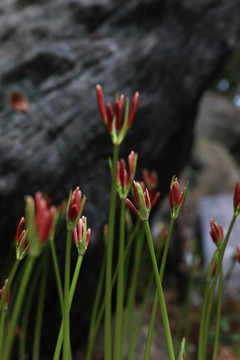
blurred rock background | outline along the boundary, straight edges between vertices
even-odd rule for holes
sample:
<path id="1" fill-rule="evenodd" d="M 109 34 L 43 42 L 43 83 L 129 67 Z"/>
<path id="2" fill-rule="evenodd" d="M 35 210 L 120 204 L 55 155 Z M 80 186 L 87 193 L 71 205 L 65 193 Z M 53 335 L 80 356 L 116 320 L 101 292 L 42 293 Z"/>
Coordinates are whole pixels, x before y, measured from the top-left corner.
<path id="1" fill-rule="evenodd" d="M 102 252 L 102 227 L 107 219 L 109 172 L 107 158 L 111 153 L 111 144 L 106 130 L 99 116 L 95 96 L 95 84 L 100 83 L 103 87 L 106 100 L 113 102 L 117 90 L 131 97 L 136 90 L 140 90 L 140 105 L 134 125 L 121 149 L 121 156 L 126 157 L 132 148 L 139 154 L 138 177 L 144 167 L 159 171 L 159 188 L 163 197 L 168 192 L 171 176 L 185 173 L 193 183 L 193 205 L 201 194 L 229 190 L 239 174 L 237 162 L 239 154 L 239 122 L 238 109 L 231 100 L 212 92 L 205 92 L 239 44 L 240 26 L 239 18 L 240 0 L 198 0 L 193 2 L 188 0 L 131 0 L 127 2 L 104 0 L 38 0 L 2 0 L 0 6 L 0 77 L 1 81 L 0 96 L 0 220 L 1 242 L 0 269 L 3 281 L 6 256 L 18 222 L 23 213 L 25 193 L 32 195 L 38 190 L 47 193 L 56 205 L 68 196 L 69 189 L 79 185 L 88 198 L 85 213 L 92 231 L 91 245 L 85 259 L 80 283 L 73 306 L 72 329 L 73 346 L 84 343 Z M 43 347 L 45 354 L 52 351 L 59 321 L 54 286 L 49 285 L 54 291 L 48 291 L 48 306 L 44 332 Z M 24 95 L 29 102 L 29 111 L 21 113 L 14 110 L 9 99 L 15 90 Z M 61 267 L 64 260 L 64 235 L 57 245 Z M 48 284 L 54 284 L 54 278 L 50 275 Z M 180 247 L 187 243 L 179 241 Z M 73 259 L 77 256 L 73 248 Z M 191 232 L 191 227 L 184 227 Z"/>

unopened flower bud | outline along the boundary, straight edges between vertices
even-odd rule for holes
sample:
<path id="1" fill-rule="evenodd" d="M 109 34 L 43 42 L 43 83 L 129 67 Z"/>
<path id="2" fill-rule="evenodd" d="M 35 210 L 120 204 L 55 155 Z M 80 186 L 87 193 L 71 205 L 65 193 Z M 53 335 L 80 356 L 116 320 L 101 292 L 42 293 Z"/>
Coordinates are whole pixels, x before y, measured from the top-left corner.
<path id="1" fill-rule="evenodd" d="M 240 181 L 237 181 L 234 193 L 233 200 L 233 204 L 235 216 L 239 215 L 240 211 Z"/>
<path id="2" fill-rule="evenodd" d="M 188 187 L 188 181 L 186 186 L 180 194 L 179 191 L 179 186 L 178 179 L 174 176 L 173 176 L 170 187 L 169 202 L 170 200 L 170 209 L 171 217 L 173 218 L 177 218 L 180 212 L 185 201 L 186 196 Z"/>
<path id="3" fill-rule="evenodd" d="M 211 237 L 213 241 L 218 247 L 221 246 L 222 243 L 224 238 L 223 229 L 223 228 L 222 224 L 219 225 L 215 220 L 211 219 L 210 222 L 210 224 L 211 228 L 209 232 Z"/>
<path id="4" fill-rule="evenodd" d="M 73 230 L 73 235 L 75 244 L 77 248 L 79 255 L 84 255 L 86 251 L 89 244 L 90 237 L 91 233 L 91 229 L 87 229 L 87 217 L 86 219 L 83 215 L 82 218 L 79 219 L 77 225 Z"/>
<path id="5" fill-rule="evenodd" d="M 82 193 L 78 186 L 76 187 L 74 191 L 70 191 L 69 196 L 67 208 L 67 226 L 68 230 L 73 230 L 77 224 L 78 221 L 82 213 L 86 200 L 85 196 L 82 197 Z"/>
<path id="6" fill-rule="evenodd" d="M 24 217 L 22 217 L 18 224 L 15 236 L 16 250 L 16 257 L 18 260 L 22 260 L 29 251 L 28 234 L 27 235 L 28 231 L 26 230 L 22 230 L 23 225 L 25 221 Z"/>
<path id="7" fill-rule="evenodd" d="M 120 144 L 123 140 L 130 127 L 131 127 L 135 117 L 138 106 L 139 100 L 139 92 L 136 92 L 133 97 L 129 112 L 129 100 L 127 97 L 125 109 L 124 119 L 122 122 L 124 104 L 125 102 L 125 98 L 123 94 L 115 100 L 114 107 L 114 112 L 110 103 L 107 103 L 107 107 L 105 107 L 103 92 L 101 86 L 97 84 L 96 89 L 97 100 L 101 117 L 103 121 L 107 127 L 113 143 L 116 144 Z"/>

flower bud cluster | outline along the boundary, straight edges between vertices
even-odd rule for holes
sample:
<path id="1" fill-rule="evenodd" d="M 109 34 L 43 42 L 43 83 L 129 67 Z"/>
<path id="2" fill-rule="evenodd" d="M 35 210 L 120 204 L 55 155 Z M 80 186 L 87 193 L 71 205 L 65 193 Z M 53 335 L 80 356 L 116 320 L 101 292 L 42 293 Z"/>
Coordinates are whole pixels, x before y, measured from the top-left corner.
<path id="1" fill-rule="evenodd" d="M 185 201 L 186 195 L 187 195 L 188 183 L 181 193 L 179 193 L 179 185 L 177 177 L 173 176 L 170 187 L 170 211 L 171 217 L 176 219 L 178 216 L 180 212 Z"/>
<path id="2" fill-rule="evenodd" d="M 122 95 L 115 100 L 114 107 L 114 111 L 110 103 L 107 103 L 107 106 L 105 106 L 103 91 L 101 85 L 96 85 L 96 93 L 100 114 L 104 123 L 108 129 L 110 135 L 114 144 L 120 144 L 123 140 L 125 138 L 126 134 L 132 125 L 135 117 L 139 102 L 139 92 L 136 92 L 133 97 L 129 112 L 129 100 L 127 97 L 123 123 L 122 121 L 123 111 L 124 107 L 125 99 L 124 95 Z"/>
<path id="3" fill-rule="evenodd" d="M 49 206 L 46 199 L 44 197 L 41 192 L 37 192 L 34 198 L 30 196 L 26 197 L 26 221 L 28 230 L 29 248 L 29 254 L 34 257 L 39 256 L 42 250 L 43 245 L 49 240 L 54 231 L 55 221 L 56 208 L 53 206 Z"/>
<path id="4" fill-rule="evenodd" d="M 77 224 L 79 219 L 81 215 L 86 202 L 86 198 L 84 195 L 82 198 L 82 193 L 78 186 L 76 187 L 74 191 L 70 191 L 69 196 L 67 207 L 66 218 L 67 226 L 68 230 L 73 230 Z"/>
<path id="5" fill-rule="evenodd" d="M 126 202 L 126 204 L 133 212 L 139 216 L 141 220 L 148 220 L 151 208 L 151 201 L 155 204 L 160 195 L 159 191 L 155 194 L 153 199 L 150 198 L 150 195 L 148 190 L 143 182 L 139 182 L 133 181 L 133 185 L 132 186 L 136 207 L 135 206 L 127 197 Z"/>
<path id="6" fill-rule="evenodd" d="M 83 215 L 78 221 L 77 226 L 73 229 L 73 233 L 74 241 L 78 251 L 79 255 L 84 255 L 86 251 L 90 240 L 91 230 L 92 229 L 87 228 L 87 217 L 86 219 Z"/>
<path id="7" fill-rule="evenodd" d="M 132 185 L 133 179 L 135 175 L 137 160 L 137 154 L 133 151 L 132 150 L 128 157 L 128 170 L 127 172 L 126 165 L 124 159 L 119 159 L 121 160 L 117 162 L 117 175 L 116 173 L 117 179 L 117 185 L 116 183 L 118 193 L 121 199 L 126 199 Z"/>

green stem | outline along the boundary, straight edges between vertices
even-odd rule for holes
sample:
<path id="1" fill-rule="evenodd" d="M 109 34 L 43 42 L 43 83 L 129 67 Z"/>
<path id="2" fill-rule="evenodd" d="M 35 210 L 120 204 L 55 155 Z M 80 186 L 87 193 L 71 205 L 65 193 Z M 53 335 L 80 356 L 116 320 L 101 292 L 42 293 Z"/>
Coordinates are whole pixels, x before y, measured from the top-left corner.
<path id="1" fill-rule="evenodd" d="M 13 312 L 9 326 L 6 340 L 6 344 L 4 349 L 3 360 L 9 360 L 11 352 L 16 328 L 22 305 L 24 298 L 26 295 L 26 291 L 28 283 L 32 270 L 35 260 L 35 258 L 29 256 L 27 260 L 28 260 L 28 262 L 24 273 L 23 276 L 16 300 L 14 305 Z"/>
<path id="2" fill-rule="evenodd" d="M 131 353 L 134 353 L 134 348 L 133 339 L 135 332 L 133 327 L 134 325 L 134 308 L 136 296 L 136 292 L 139 266 L 144 240 L 144 234 L 145 236 L 144 228 L 141 227 L 140 235 L 135 243 L 133 266 L 131 273 L 132 274 L 128 294 L 126 308 L 124 326 L 124 340 L 123 345 L 128 335 L 128 358 L 131 359 Z"/>
<path id="3" fill-rule="evenodd" d="M 230 224 L 228 230 L 221 248 L 219 252 L 218 263 L 214 276 L 212 284 L 209 295 L 209 299 L 207 305 L 206 315 L 204 329 L 204 340 L 202 346 L 203 344 L 203 356 L 202 360 L 205 360 L 206 356 L 207 344 L 208 334 L 211 315 L 212 309 L 213 299 L 214 297 L 217 280 L 219 275 L 222 264 L 223 258 L 228 241 L 233 227 L 237 216 L 234 214 Z"/>
<path id="4" fill-rule="evenodd" d="M 69 308 L 71 308 L 72 303 L 79 275 L 83 258 L 83 256 L 79 254 L 75 269 L 71 284 L 70 290 L 69 293 Z M 63 342 L 63 321 L 62 321 L 59 332 L 56 346 L 53 358 L 53 360 L 58 360 L 60 356 L 62 344 Z"/>
<path id="5" fill-rule="evenodd" d="M 2 353 L 3 349 L 3 341 L 5 334 L 5 324 L 6 314 L 6 310 L 2 310 L 1 312 L 0 321 L 0 353 Z"/>
<path id="6" fill-rule="evenodd" d="M 69 298 L 70 278 L 70 274 L 71 252 L 71 246 L 72 234 L 72 230 L 68 230 L 67 233 L 66 247 L 65 262 L 65 267 L 64 288 L 64 302 L 63 323 L 63 334 L 64 332 L 63 341 L 63 360 L 70 360 L 71 358 L 71 353 L 70 332 L 70 313 Z"/>
<path id="7" fill-rule="evenodd" d="M 0 311 L 2 310 L 4 303 L 5 305 L 5 300 L 8 293 L 8 291 L 12 283 L 15 276 L 17 270 L 20 263 L 20 260 L 16 259 L 14 264 L 13 266 L 7 282 L 3 293 L 2 296 L 0 303 Z"/>
<path id="8" fill-rule="evenodd" d="M 19 342 L 19 360 L 25 360 L 25 354 L 27 335 L 26 337 L 27 331 L 29 318 L 31 307 L 32 302 L 36 287 L 38 283 L 42 268 L 39 263 L 37 267 L 36 271 L 35 271 L 32 279 L 30 288 L 28 292 L 28 296 L 27 296 L 22 317 L 21 332 L 21 336 Z"/>
<path id="9" fill-rule="evenodd" d="M 88 348 L 87 354 L 90 360 L 91 358 L 91 352 L 93 349 L 93 347 L 98 331 L 99 328 L 103 318 L 106 301 L 106 292 L 100 308 L 98 312 L 98 316 L 96 320 L 95 325 L 94 331 L 91 336 L 91 343 L 92 343 L 91 347 L 90 351 Z M 138 231 L 141 221 L 138 217 L 138 219 L 134 228 L 127 242 L 124 253 L 124 258 L 126 258 L 126 257 L 135 237 Z M 120 264 L 117 264 L 116 269 L 115 269 L 113 274 L 111 287 L 113 288 L 116 282 L 117 278 L 118 270 L 118 265 Z"/>
<path id="10" fill-rule="evenodd" d="M 190 316 L 191 308 L 190 309 L 191 301 L 191 296 L 194 284 L 194 270 L 195 272 L 194 265 L 193 265 L 190 270 L 190 274 L 187 288 L 187 292 L 182 309 L 181 313 L 179 317 L 178 324 L 176 332 L 176 339 L 179 340 L 181 339 L 181 334 L 184 328 L 185 338 L 187 343 L 190 343 L 191 325 L 191 320 Z M 190 360 L 189 351 L 189 347 L 187 347 L 185 354 L 186 359 Z"/>
<path id="11" fill-rule="evenodd" d="M 125 199 L 121 199 L 120 222 L 119 250 L 118 255 L 118 264 L 119 262 L 118 271 L 117 292 L 116 309 L 115 328 L 114 347 L 113 360 L 120 360 L 121 351 L 122 337 L 122 323 L 123 311 L 124 289 L 124 261 L 125 225 Z"/>
<path id="12" fill-rule="evenodd" d="M 38 306 L 36 316 L 36 320 L 34 337 L 33 346 L 33 354 L 32 359 L 34 360 L 38 360 L 40 355 L 40 345 L 41 341 L 42 325 L 43 316 L 44 304 L 46 289 L 47 278 L 49 253 L 47 248 L 47 250 L 43 255 L 42 264 L 42 271 L 40 284 L 38 302 Z"/>
<path id="13" fill-rule="evenodd" d="M 87 351 L 86 356 L 86 360 L 91 360 L 95 339 L 97 317 L 99 306 L 102 291 L 104 280 L 106 264 L 106 250 L 104 253 L 104 257 L 102 263 L 98 284 L 95 297 L 94 296 L 94 301 L 91 318 L 89 329 L 88 340 Z"/>
<path id="14" fill-rule="evenodd" d="M 215 360 L 217 359 L 217 355 L 219 342 L 220 326 L 221 320 L 221 306 L 222 298 L 223 280 L 223 274 L 222 267 L 221 265 L 221 270 L 219 274 L 218 294 L 217 309 L 217 313 L 216 326 L 214 343 L 213 356 L 213 360 Z"/>
<path id="15" fill-rule="evenodd" d="M 115 222 L 116 200 L 116 180 L 117 164 L 119 149 L 119 144 L 114 144 L 113 150 L 112 173 L 111 189 L 110 200 L 109 214 L 108 223 L 108 228 L 107 251 L 106 269 L 105 292 L 106 303 L 105 310 L 104 333 L 104 360 L 111 360 L 112 356 L 112 339 L 111 341 L 112 333 L 111 327 L 112 307 L 112 262 L 113 250 L 114 234 Z"/>
<path id="16" fill-rule="evenodd" d="M 210 284 L 207 280 L 205 287 L 203 300 L 202 307 L 199 333 L 198 348 L 198 360 L 204 360 L 203 355 L 204 334 L 204 330 L 206 314 L 207 303 L 208 299 L 208 295 Z"/>
<path id="17" fill-rule="evenodd" d="M 165 334 L 170 360 L 175 360 L 175 356 L 174 351 L 172 339 L 169 323 L 167 311 L 164 296 L 157 264 L 153 245 L 151 233 L 149 224 L 148 220 L 144 220 L 146 221 L 143 221 L 145 228 L 147 239 L 153 266 L 158 294 L 159 301 L 162 317 Z"/>
<path id="18" fill-rule="evenodd" d="M 63 315 L 63 292 L 61 280 L 60 272 L 59 268 L 58 263 L 56 252 L 55 244 L 54 242 L 54 238 L 51 238 L 50 241 L 50 245 L 52 257 L 54 268 L 56 280 L 57 287 L 59 299 L 61 310 Z"/>
<path id="19" fill-rule="evenodd" d="M 129 354 L 128 357 L 129 360 L 134 360 L 134 355 L 137 341 L 144 315 L 151 288 L 152 288 L 154 277 L 154 272 L 152 269 L 149 279 L 143 298 L 138 315 L 138 318 L 137 323 L 135 329 L 130 336 Z M 157 257 L 157 262 L 158 262 L 162 253 L 163 246 L 160 246 L 157 252 L 156 259 Z"/>
<path id="20" fill-rule="evenodd" d="M 145 351 L 145 355 L 144 359 L 149 359 L 150 355 L 151 345 L 155 322 L 157 312 L 158 304 L 158 291 L 156 291 L 155 294 L 152 310 L 150 321 L 149 325 L 147 338 Z M 163 278 L 169 248 L 170 241 L 175 221 L 175 218 L 171 218 L 170 224 L 169 227 L 168 234 L 164 248 L 163 256 L 162 259 L 159 274 L 161 283 Z"/>

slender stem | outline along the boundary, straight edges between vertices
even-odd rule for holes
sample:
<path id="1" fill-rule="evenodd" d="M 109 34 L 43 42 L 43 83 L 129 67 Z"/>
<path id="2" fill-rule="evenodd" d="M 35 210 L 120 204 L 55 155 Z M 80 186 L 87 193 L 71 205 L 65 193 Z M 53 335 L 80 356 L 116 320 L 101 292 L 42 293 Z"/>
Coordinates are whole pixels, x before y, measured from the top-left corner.
<path id="1" fill-rule="evenodd" d="M 153 245 L 151 233 L 149 224 L 148 220 L 146 220 L 142 223 L 144 223 L 149 248 L 153 266 L 158 294 L 159 301 L 162 317 L 165 334 L 170 360 L 175 360 L 175 356 L 174 352 L 172 339 L 171 332 L 169 324 L 168 316 L 166 306 L 160 277 L 157 264 Z"/>
<path id="2" fill-rule="evenodd" d="M 152 310 L 150 321 L 148 329 L 148 333 L 147 338 L 145 350 L 145 355 L 144 359 L 149 359 L 152 339 L 157 311 L 158 305 L 158 291 L 156 291 L 155 294 Z M 168 234 L 164 248 L 163 256 L 162 259 L 159 274 L 161 283 L 163 278 L 169 248 L 170 241 L 175 221 L 175 218 L 171 218 L 170 224 L 169 227 Z"/>
<path id="3" fill-rule="evenodd" d="M 63 334 L 64 332 L 63 341 L 63 360 L 70 360 L 71 358 L 71 353 L 70 332 L 70 312 L 69 299 L 70 277 L 70 273 L 71 253 L 71 249 L 72 231 L 68 229 L 67 234 L 66 246 L 65 263 L 65 267 L 64 288 L 64 302 L 63 323 Z"/>
<path id="4" fill-rule="evenodd" d="M 114 234 L 115 222 L 116 200 L 116 180 L 117 164 L 119 149 L 119 144 L 114 144 L 113 150 L 112 173 L 111 191 L 110 198 L 110 202 L 108 224 L 108 228 L 107 251 L 106 270 L 105 291 L 106 303 L 105 310 L 104 333 L 104 360 L 111 360 L 112 356 L 112 332 L 111 327 L 112 305 L 112 285 L 111 287 L 112 279 L 112 262 L 113 250 Z"/>
<path id="5" fill-rule="evenodd" d="M 132 333 L 132 336 L 130 333 L 130 341 L 128 359 L 130 360 L 134 360 L 134 355 L 137 341 L 142 322 L 150 292 L 151 289 L 153 284 L 154 276 L 154 271 L 152 270 L 150 274 L 148 282 L 143 298 L 138 315 L 138 318 L 137 323 L 135 329 Z M 157 252 L 156 259 L 157 257 L 157 262 L 158 262 L 162 253 L 163 248 L 164 247 L 160 246 Z"/>
<path id="6" fill-rule="evenodd" d="M 133 339 L 135 332 L 133 328 L 134 324 L 134 307 L 136 295 L 136 291 L 138 275 L 139 265 L 144 241 L 144 237 L 145 233 L 144 228 L 141 227 L 141 231 L 139 236 L 135 244 L 133 267 L 131 273 L 132 276 L 129 288 L 126 307 L 126 311 L 124 325 L 124 344 L 127 336 L 128 336 L 128 358 L 131 358 L 129 354 L 134 353 L 134 348 Z"/>
<path id="7" fill-rule="evenodd" d="M 98 316 L 96 319 L 94 331 L 91 336 L 92 340 L 91 339 L 92 346 L 91 344 L 92 347 L 94 343 L 104 314 L 104 312 L 106 301 L 106 292 L 100 308 L 98 312 Z M 141 221 L 138 217 L 138 219 L 135 225 L 134 229 L 131 234 L 128 241 L 127 242 L 124 253 L 124 258 L 126 258 L 126 257 L 135 237 L 139 228 L 139 226 L 141 222 Z M 111 287 L 113 288 L 116 282 L 117 278 L 118 270 L 118 263 L 113 274 Z M 93 348 L 89 350 L 88 351 L 88 355 L 90 360 L 91 358 L 91 352 Z"/>
<path id="8" fill-rule="evenodd" d="M 1 312 L 0 321 L 0 353 L 2 353 L 3 349 L 3 341 L 5 333 L 5 326 L 6 314 L 6 310 L 2 310 Z"/>
<path id="9" fill-rule="evenodd" d="M 77 282 L 79 275 L 83 258 L 83 256 L 79 254 L 75 269 L 71 284 L 70 290 L 69 293 L 69 307 L 70 309 L 72 304 L 74 293 L 76 288 Z M 53 358 L 53 360 L 58 360 L 60 356 L 62 344 L 63 342 L 63 321 L 62 321 L 59 332 L 56 346 Z"/>
<path id="10" fill-rule="evenodd" d="M 29 317 L 34 293 L 39 280 L 40 275 L 42 270 L 41 264 L 40 263 L 37 267 L 36 271 L 35 271 L 32 279 L 30 288 L 28 292 L 28 296 L 27 296 L 22 317 L 21 332 L 21 336 L 19 342 L 19 349 L 18 354 L 19 360 L 25 360 L 25 352 L 27 336 L 26 337 L 27 332 Z"/>
<path id="11" fill-rule="evenodd" d="M 203 300 L 202 307 L 200 322 L 199 336 L 198 345 L 198 360 L 204 360 L 203 353 L 204 335 L 204 330 L 206 314 L 207 303 L 208 299 L 208 295 L 210 284 L 207 280 L 205 287 Z"/>
<path id="12" fill-rule="evenodd" d="M 176 339 L 180 340 L 181 336 L 181 332 L 184 330 L 186 342 L 189 343 L 190 341 L 191 327 L 190 314 L 191 310 L 190 306 L 191 302 L 191 296 L 194 284 L 194 265 L 193 265 L 190 270 L 190 274 L 187 288 L 187 292 L 182 309 L 181 313 L 179 317 L 178 324 L 176 332 Z M 186 359 L 190 360 L 189 351 L 189 347 L 187 347 L 185 354 Z"/>
<path id="13" fill-rule="evenodd" d="M 120 360 L 121 351 L 122 335 L 122 321 L 123 311 L 124 289 L 124 260 L 125 226 L 125 199 L 121 199 L 120 222 L 119 250 L 118 255 L 119 261 L 118 259 L 119 267 L 118 273 L 117 290 L 116 310 L 115 327 L 114 347 L 113 360 Z"/>
<path id="14" fill-rule="evenodd" d="M 59 299 L 61 310 L 63 315 L 63 292 L 61 280 L 60 272 L 57 258 L 55 245 L 54 240 L 54 238 L 51 238 L 50 241 L 50 245 L 52 257 L 54 268 L 56 280 L 57 287 Z"/>
<path id="15" fill-rule="evenodd" d="M 6 344 L 4 349 L 3 360 L 9 360 L 12 348 L 15 332 L 23 301 L 26 294 L 26 290 L 28 283 L 32 270 L 35 260 L 35 258 L 29 256 L 27 260 L 28 260 L 25 271 L 23 275 L 23 276 L 16 300 L 14 305 L 13 312 L 9 326 L 7 335 L 6 340 Z"/>
<path id="16" fill-rule="evenodd" d="M 8 293 L 8 291 L 12 283 L 15 276 L 17 270 L 20 263 L 20 260 L 16 259 L 14 264 L 13 266 L 7 282 L 3 293 L 2 296 L 0 303 L 0 311 L 2 310 L 4 303 L 5 305 L 5 300 Z"/>
<path id="17" fill-rule="evenodd" d="M 36 316 L 35 332 L 34 336 L 33 347 L 33 357 L 32 355 L 33 360 L 37 360 L 39 359 L 41 338 L 42 324 L 43 316 L 44 304 L 46 289 L 47 278 L 48 266 L 48 262 L 49 254 L 48 250 L 43 254 L 42 265 L 42 271 L 40 284 L 38 302 L 38 306 Z"/>
<path id="18" fill-rule="evenodd" d="M 104 257 L 102 263 L 99 279 L 95 297 L 94 296 L 94 301 L 91 318 L 89 329 L 88 340 L 87 351 L 86 356 L 86 360 L 91 360 L 93 348 L 94 347 L 95 337 L 97 317 L 99 306 L 102 291 L 104 280 L 106 264 L 106 250 L 104 253 Z"/>
<path id="19" fill-rule="evenodd" d="M 203 360 L 205 360 L 207 347 L 207 341 L 209 328 L 210 320 L 212 309 L 213 299 L 214 297 L 217 280 L 219 275 L 222 264 L 223 258 L 228 241 L 233 227 L 237 216 L 234 214 L 231 221 L 226 235 L 220 251 L 219 250 L 218 263 L 212 283 L 211 289 L 210 290 L 208 303 L 205 305 L 207 306 L 205 322 L 204 329 L 204 339 L 202 344 L 203 348 Z"/>
<path id="20" fill-rule="evenodd" d="M 214 343 L 213 356 L 213 360 L 216 360 L 217 358 L 217 354 L 219 342 L 220 327 L 221 319 L 221 308 L 222 298 L 223 280 L 223 274 L 222 267 L 221 265 L 221 270 L 219 274 L 218 292 L 217 309 L 217 313 L 216 326 Z"/>

